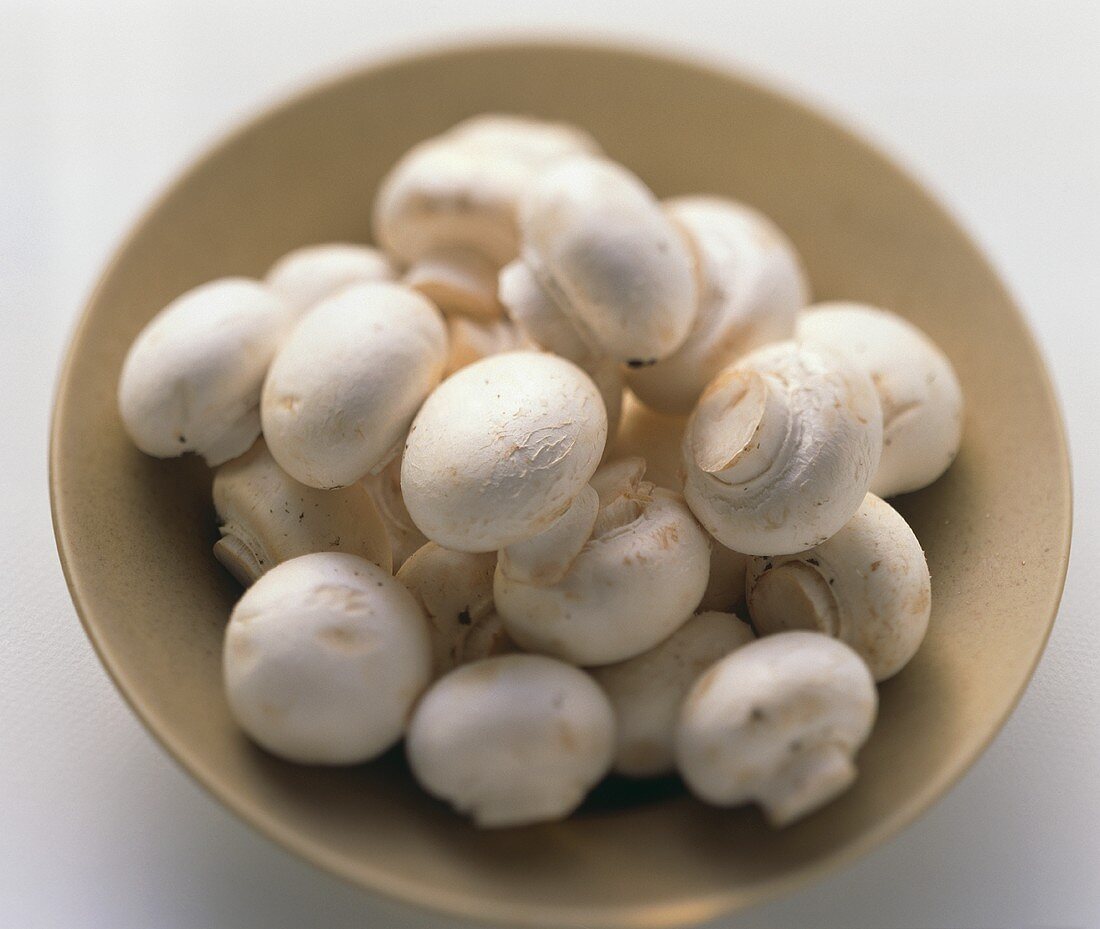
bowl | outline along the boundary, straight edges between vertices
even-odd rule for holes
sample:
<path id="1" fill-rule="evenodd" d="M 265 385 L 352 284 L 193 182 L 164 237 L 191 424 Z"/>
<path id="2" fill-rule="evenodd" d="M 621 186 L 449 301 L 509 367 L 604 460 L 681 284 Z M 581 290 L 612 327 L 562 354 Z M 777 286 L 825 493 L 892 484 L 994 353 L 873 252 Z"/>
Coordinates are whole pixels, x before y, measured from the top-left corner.
<path id="1" fill-rule="evenodd" d="M 244 125 L 191 166 L 142 218 L 107 268 L 74 335 L 57 393 L 50 460 L 52 503 L 58 547 L 74 602 L 101 660 L 130 705 L 171 754 L 220 801 L 275 841 L 334 874 L 385 896 L 480 921 L 565 927 L 656 927 L 689 924 L 781 894 L 873 848 L 925 811 L 975 760 L 1010 714 L 1039 658 L 1056 613 L 1068 558 L 1071 494 L 1066 441 L 1052 385 L 1019 311 L 978 249 L 927 192 L 878 151 L 833 121 L 752 80 L 701 64 L 625 48 L 559 42 L 511 42 L 446 48 L 372 64 L 312 88 Z M 341 770 L 283 764 L 251 745 L 231 722 L 221 684 L 220 651 L 226 616 L 241 591 L 210 555 L 216 533 L 207 468 L 198 460 L 157 461 L 139 454 L 122 432 L 114 395 L 123 355 L 140 328 L 175 295 L 208 279 L 231 274 L 260 275 L 280 254 L 308 242 L 368 239 L 371 198 L 382 173 L 412 144 L 480 111 L 518 112 L 577 122 L 663 196 L 700 192 L 730 195 L 759 207 L 788 232 L 805 260 L 816 299 L 850 298 L 893 308 L 927 331 L 956 365 L 968 403 L 963 450 L 945 478 L 896 502 L 927 550 L 935 595 L 929 635 L 912 664 L 881 687 L 881 709 L 873 736 L 859 755 L 859 782 L 842 798 L 793 827 L 773 832 L 754 809 L 713 810 L 687 796 L 675 782 L 607 785 L 568 821 L 513 830 L 479 831 L 416 788 L 397 749 L 375 763 Z"/>

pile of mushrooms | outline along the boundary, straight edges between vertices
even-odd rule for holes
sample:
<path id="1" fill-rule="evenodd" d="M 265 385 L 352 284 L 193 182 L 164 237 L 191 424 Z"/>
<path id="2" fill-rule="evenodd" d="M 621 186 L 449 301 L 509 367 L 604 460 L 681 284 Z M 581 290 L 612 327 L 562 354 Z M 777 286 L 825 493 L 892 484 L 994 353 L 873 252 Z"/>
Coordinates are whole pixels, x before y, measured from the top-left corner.
<path id="1" fill-rule="evenodd" d="M 579 128 L 522 117 L 484 114 L 417 145 L 383 179 L 372 211 L 377 247 L 340 243 L 303 247 L 278 259 L 262 279 L 228 278 L 203 284 L 175 299 L 138 333 L 122 368 L 118 397 L 122 424 L 140 451 L 163 459 L 196 452 L 210 464 L 220 535 L 212 554 L 246 589 L 228 619 L 223 660 L 227 704 L 246 736 L 292 763 L 335 765 L 367 763 L 403 740 L 410 770 L 424 789 L 485 828 L 566 818 L 601 779 L 679 776 L 698 799 L 722 806 L 755 803 L 775 827 L 798 821 L 849 788 L 877 713 L 877 684 L 901 672 L 922 645 L 931 613 L 930 573 L 918 539 L 887 498 L 937 481 L 960 450 L 961 389 L 948 358 L 915 325 L 885 309 L 855 303 L 810 304 L 809 279 L 791 240 L 757 209 L 721 196 L 687 196 L 663 201 Z"/>

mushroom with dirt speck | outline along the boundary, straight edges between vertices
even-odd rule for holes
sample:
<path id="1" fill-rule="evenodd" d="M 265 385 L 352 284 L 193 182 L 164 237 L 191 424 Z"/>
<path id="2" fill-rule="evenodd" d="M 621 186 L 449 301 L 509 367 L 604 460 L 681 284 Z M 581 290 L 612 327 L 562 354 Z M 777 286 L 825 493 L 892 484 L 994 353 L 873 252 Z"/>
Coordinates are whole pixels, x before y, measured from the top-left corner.
<path id="1" fill-rule="evenodd" d="M 929 571 L 921 546 L 908 524 L 889 504 L 869 493 L 854 516 L 839 532 L 817 546 L 800 554 L 751 559 L 747 582 L 748 609 L 756 630 L 761 636 L 790 629 L 807 629 L 835 637 L 852 647 L 868 665 L 877 682 L 895 675 L 915 654 L 927 631 L 932 604 Z"/>
<path id="2" fill-rule="evenodd" d="M 676 764 L 690 790 L 704 801 L 724 807 L 756 801 L 774 827 L 787 826 L 823 806 L 848 788 L 857 776 L 853 757 L 871 733 L 877 709 L 877 694 L 871 673 L 856 653 L 844 643 L 817 633 L 797 631 L 777 634 L 744 645 L 716 663 L 696 681 L 683 704 L 675 733 Z"/>
<path id="3" fill-rule="evenodd" d="M 380 514 L 365 489 L 357 484 L 334 490 L 320 490 L 299 483 L 283 471 L 273 459 L 261 437 L 246 454 L 220 466 L 213 477 L 212 494 L 221 537 L 214 547 L 215 557 L 246 587 L 268 570 L 293 557 L 334 548 L 363 558 L 390 572 L 392 561 L 389 542 Z"/>
<path id="4" fill-rule="evenodd" d="M 261 432 L 260 407 L 261 389 L 271 361 L 293 325 L 296 315 L 272 290 L 259 282 L 243 278 L 223 278 L 199 286 L 176 298 L 143 328 L 125 356 L 118 388 L 118 403 L 123 425 L 136 446 L 145 453 L 160 458 L 178 457 L 188 452 L 201 454 L 212 468 L 247 451 Z"/>
<path id="5" fill-rule="evenodd" d="M 476 825 L 487 829 L 562 819 L 570 814 L 610 768 L 614 747 L 614 714 L 606 696 L 587 674 L 561 662 L 538 655 L 503 655 L 464 665 L 435 682 L 420 702 L 410 722 L 405 749 L 414 775 L 425 790 L 473 818 Z"/>
<path id="6" fill-rule="evenodd" d="M 839 530 L 858 509 L 877 467 L 882 445 L 882 422 L 880 406 L 869 376 L 844 355 L 826 348 L 782 342 L 757 350 L 723 371 L 704 392 L 685 429 L 682 452 L 686 476 L 684 494 L 689 505 L 706 530 L 728 548 L 747 554 L 769 555 L 799 552 L 820 543 Z"/>
<path id="7" fill-rule="evenodd" d="M 378 756 L 401 738 L 414 703 L 431 679 L 431 648 L 426 618 L 411 594 L 386 571 L 356 556 L 331 551 L 292 558 L 268 572 L 249 588 L 233 610 L 224 640 L 224 677 L 231 714 L 250 738 L 272 753 L 287 760 L 309 764 L 356 764 Z"/>
<path id="8" fill-rule="evenodd" d="M 671 220 L 683 230 L 694 251 L 700 297 L 697 315 L 688 337 L 674 353 L 653 365 L 630 370 L 625 377 L 630 388 L 646 405 L 666 413 L 688 414 L 706 386 L 722 369 L 753 349 L 794 336 L 796 314 L 808 302 L 808 283 L 793 245 L 768 218 L 744 204 L 718 197 L 692 196 L 664 201 L 664 209 Z"/>
<path id="9" fill-rule="evenodd" d="M 407 587 L 425 610 L 432 636 L 434 675 L 439 676 L 462 664 L 515 650 L 494 607 L 493 594 L 493 578 L 497 557 L 495 553 L 471 553 L 451 551 L 429 541 L 403 563 L 395 578 Z"/>

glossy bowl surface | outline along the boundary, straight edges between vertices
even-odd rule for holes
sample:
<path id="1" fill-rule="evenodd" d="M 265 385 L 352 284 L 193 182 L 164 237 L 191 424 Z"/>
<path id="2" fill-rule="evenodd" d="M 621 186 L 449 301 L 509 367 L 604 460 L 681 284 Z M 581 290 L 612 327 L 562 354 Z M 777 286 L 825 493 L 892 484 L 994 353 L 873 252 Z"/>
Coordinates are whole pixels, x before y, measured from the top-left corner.
<path id="1" fill-rule="evenodd" d="M 392 898 L 483 921 L 576 927 L 679 926 L 778 895 L 877 845 L 931 805 L 980 754 L 1014 707 L 1042 651 L 1057 609 L 1068 557 L 1071 511 L 1069 464 L 1060 413 L 1046 370 L 1017 308 L 978 249 L 929 195 L 879 152 L 830 120 L 750 80 L 703 65 L 613 46 L 519 41 L 417 53 L 350 72 L 278 105 L 234 133 L 194 164 L 141 219 L 103 276 L 75 334 L 56 397 L 50 464 L 55 533 L 74 601 L 102 661 L 135 711 L 170 752 L 223 803 L 272 838 L 323 868 Z M 231 722 L 221 687 L 220 650 L 224 624 L 239 589 L 209 554 L 216 536 L 206 468 L 197 460 L 157 461 L 143 456 L 125 439 L 116 410 L 115 389 L 124 351 L 144 323 L 172 298 L 202 281 L 228 274 L 260 275 L 281 253 L 308 242 L 368 239 L 371 197 L 382 174 L 412 144 L 482 110 L 521 112 L 580 123 L 663 196 L 701 192 L 731 195 L 764 210 L 791 236 L 806 261 L 816 299 L 851 298 L 894 308 L 926 330 L 948 353 L 960 375 L 968 405 L 964 449 L 947 475 L 930 489 L 897 500 L 927 550 L 935 591 L 930 633 L 917 658 L 883 689 L 875 734 L 859 756 L 860 780 L 842 799 L 790 829 L 772 832 L 755 811 L 708 809 L 668 784 L 632 791 L 605 789 L 569 822 L 510 831 L 480 832 L 420 792 L 408 777 L 399 753 L 347 771 L 294 767 L 252 747 Z"/>

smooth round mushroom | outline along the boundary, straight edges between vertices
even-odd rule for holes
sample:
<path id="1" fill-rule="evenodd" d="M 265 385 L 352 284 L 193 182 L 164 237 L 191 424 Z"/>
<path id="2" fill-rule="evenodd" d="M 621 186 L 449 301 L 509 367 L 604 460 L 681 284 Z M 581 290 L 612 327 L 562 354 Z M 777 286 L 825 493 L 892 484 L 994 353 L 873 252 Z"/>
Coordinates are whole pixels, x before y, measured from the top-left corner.
<path id="1" fill-rule="evenodd" d="M 402 463 L 401 484 L 404 501 L 415 524 L 430 540 L 457 551 L 493 551 L 541 532 L 563 513 L 594 473 L 604 449 L 607 424 L 603 401 L 591 379 L 572 363 L 545 353 L 517 352 L 494 355 L 461 369 L 441 384 L 424 403 L 409 432 Z"/>
<path id="2" fill-rule="evenodd" d="M 442 317 L 426 298 L 406 287 L 388 283 L 368 283 L 351 286 L 314 307 L 294 329 L 272 363 L 263 391 L 262 410 L 263 431 L 271 453 L 282 468 L 302 483 L 319 488 L 346 486 L 387 463 L 397 452 L 421 403 L 439 381 L 446 362 L 447 336 Z"/>
<path id="3" fill-rule="evenodd" d="M 358 557 L 344 553 L 326 552 L 300 556 L 276 566 L 249 588 L 233 610 L 224 640 L 224 680 L 231 714 L 248 736 L 270 752 L 291 761 L 309 764 L 355 764 L 376 757 L 401 738 L 413 705 L 431 678 L 431 648 L 426 619 L 412 595 L 386 571 Z"/>
<path id="4" fill-rule="evenodd" d="M 384 467 L 375 473 L 365 475 L 358 483 L 365 489 L 377 508 L 389 542 L 394 573 L 398 570 L 410 556 L 423 547 L 428 541 L 427 537 L 417 528 L 404 503 L 400 485 L 402 457 L 400 453 Z"/>
<path id="5" fill-rule="evenodd" d="M 501 312 L 496 296 L 497 271 L 518 254 L 517 204 L 523 190 L 549 165 L 570 154 L 599 151 L 594 139 L 575 127 L 518 116 L 487 114 L 464 121 L 439 136 L 421 142 L 406 153 L 384 178 L 374 205 L 373 225 L 378 242 L 409 268 L 405 282 L 424 293 L 445 312 L 494 317 Z"/>
<path id="6" fill-rule="evenodd" d="M 396 271 L 387 257 L 378 250 L 367 246 L 345 243 L 330 243 L 302 247 L 289 252 L 274 263 L 265 276 L 266 284 L 296 311 L 302 313 L 326 298 L 353 284 L 368 282 L 391 281 L 396 278 Z"/>
<path id="7" fill-rule="evenodd" d="M 707 531 L 728 548 L 747 554 L 772 555 L 798 552 L 818 544 L 837 532 L 858 509 L 878 465 L 882 441 L 882 415 L 873 385 L 866 373 L 845 355 L 823 347 L 784 342 L 756 350 L 721 373 L 704 392 L 686 427 L 683 442 L 686 501 Z"/>
<path id="8" fill-rule="evenodd" d="M 653 365 L 628 371 L 627 382 L 635 394 L 647 405 L 664 413 L 689 414 L 708 383 L 724 368 L 748 352 L 769 343 L 793 337 L 797 312 L 808 302 L 808 285 L 794 246 L 769 218 L 742 203 L 718 197 L 692 196 L 664 201 L 665 214 L 683 231 L 694 248 L 699 296 L 698 312 L 686 340 L 675 352 Z"/>
<path id="9" fill-rule="evenodd" d="M 627 169 L 603 158 L 576 156 L 557 162 L 526 190 L 520 203 L 521 255 L 534 283 L 574 325 L 582 340 L 598 352 L 634 366 L 649 364 L 671 355 L 686 340 L 696 314 L 697 291 L 691 254 L 682 234 L 665 215 L 651 191 Z"/>
<path id="10" fill-rule="evenodd" d="M 706 802 L 724 807 L 756 802 L 774 827 L 786 826 L 820 808 L 848 788 L 856 778 L 855 753 L 870 735 L 877 709 L 877 694 L 872 676 L 859 656 L 844 643 L 816 633 L 796 631 L 778 634 L 743 645 L 712 666 L 694 684 L 682 706 L 675 734 L 675 762 L 689 789 Z"/>
<path id="11" fill-rule="evenodd" d="M 423 608 L 428 618 L 432 641 L 434 676 L 439 676 L 462 664 L 515 650 L 493 605 L 493 579 L 497 558 L 495 553 L 468 553 L 451 551 L 429 541 L 404 562 L 395 577 L 407 587 Z"/>
<path id="12" fill-rule="evenodd" d="M 407 733 L 406 752 L 414 775 L 424 789 L 470 817 L 481 828 L 498 828 L 561 819 L 569 815 L 610 768 L 614 746 L 614 714 L 606 696 L 586 673 L 544 656 L 515 654 L 495 657 L 458 667 L 435 683 L 418 704 Z"/>
<path id="13" fill-rule="evenodd" d="M 118 390 L 119 411 L 127 433 L 140 450 L 157 458 L 170 458 L 193 452 L 201 455 L 213 467 L 246 452 L 260 433 L 260 396 L 264 378 L 275 354 L 294 321 L 294 315 L 279 297 L 261 283 L 243 278 L 223 278 L 197 287 L 176 298 L 144 327 L 129 349 L 123 365 Z"/>
<path id="14" fill-rule="evenodd" d="M 681 705 L 696 679 L 712 664 L 753 639 L 751 628 L 732 613 L 709 611 L 694 616 L 659 645 L 627 661 L 592 669 L 591 674 L 610 699 L 616 718 L 616 745 L 614 771 L 625 776 L 641 778 L 671 774 L 674 770 L 674 736 Z"/>
<path id="15" fill-rule="evenodd" d="M 603 665 L 625 660 L 646 651 L 668 637 L 690 617 L 706 588 L 710 558 L 708 540 L 679 495 L 658 488 L 643 479 L 645 461 L 635 459 L 608 464 L 594 476 L 592 486 L 598 496 L 598 510 L 593 519 L 575 522 L 576 533 L 560 533 L 556 539 L 564 556 L 557 570 L 540 575 L 532 570 L 530 552 L 536 548 L 537 538 L 501 551 L 494 583 L 495 603 L 509 634 L 522 649 L 554 656 L 581 666 Z"/>
<path id="16" fill-rule="evenodd" d="M 855 515 L 840 531 L 816 547 L 795 555 L 751 559 L 747 577 L 748 610 L 760 636 L 792 629 L 813 630 L 838 639 L 853 648 L 867 664 L 877 682 L 895 675 L 915 654 L 926 634 L 932 606 L 929 570 L 920 543 L 904 519 L 889 504 L 869 493 Z"/>
<path id="17" fill-rule="evenodd" d="M 948 358 L 921 330 L 894 313 L 859 303 L 820 303 L 799 315 L 797 334 L 800 340 L 845 352 L 869 374 L 877 392 L 883 415 L 883 451 L 870 490 L 878 496 L 888 497 L 921 489 L 938 479 L 955 459 L 961 443 L 964 405 L 960 384 Z"/>
<path id="18" fill-rule="evenodd" d="M 261 437 L 247 453 L 220 466 L 214 475 L 212 493 L 221 537 L 214 547 L 215 557 L 246 587 L 276 565 L 298 556 L 321 551 L 341 551 L 364 558 L 389 572 L 393 563 L 389 542 L 380 514 L 364 488 L 357 484 L 334 490 L 320 490 L 298 483 L 278 466 Z"/>

